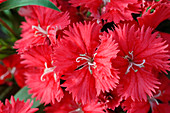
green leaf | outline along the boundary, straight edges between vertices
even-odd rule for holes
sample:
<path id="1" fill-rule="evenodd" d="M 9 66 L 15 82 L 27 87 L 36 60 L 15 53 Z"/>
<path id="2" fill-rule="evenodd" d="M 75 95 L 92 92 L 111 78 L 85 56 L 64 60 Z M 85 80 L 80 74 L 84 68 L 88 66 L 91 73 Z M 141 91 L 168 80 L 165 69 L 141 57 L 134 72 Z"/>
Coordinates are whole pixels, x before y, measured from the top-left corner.
<path id="1" fill-rule="evenodd" d="M 28 92 L 29 88 L 25 86 L 26 87 L 24 87 L 20 90 L 14 95 L 15 101 L 18 97 L 20 101 L 21 100 L 24 100 L 25 103 L 29 98 L 32 102 L 33 99 L 33 104 L 32 108 L 36 108 L 37 107 L 41 104 L 40 101 L 36 101 L 36 98 L 31 98 L 32 95 L 28 94 Z"/>
<path id="2" fill-rule="evenodd" d="M 0 4 L 0 11 L 6 10 L 18 7 L 30 5 L 38 5 L 50 8 L 55 10 L 60 11 L 53 3 L 48 0 L 8 0 Z"/>

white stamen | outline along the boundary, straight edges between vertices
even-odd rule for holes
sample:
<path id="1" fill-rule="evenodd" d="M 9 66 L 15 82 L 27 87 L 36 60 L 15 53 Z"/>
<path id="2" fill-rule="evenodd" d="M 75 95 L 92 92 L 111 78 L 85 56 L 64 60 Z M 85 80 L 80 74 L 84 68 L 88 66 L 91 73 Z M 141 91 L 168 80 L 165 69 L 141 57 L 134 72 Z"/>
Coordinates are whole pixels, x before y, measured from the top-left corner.
<path id="1" fill-rule="evenodd" d="M 143 62 L 139 64 L 138 64 L 134 62 L 133 61 L 133 57 L 134 59 L 133 55 L 133 51 L 132 51 L 128 53 L 132 56 L 130 58 L 127 54 L 124 58 L 125 59 L 130 59 L 132 61 L 129 61 L 129 65 L 125 73 L 125 74 L 129 73 L 130 69 L 132 68 L 134 71 L 135 72 L 139 71 L 137 70 L 139 69 L 134 69 L 133 66 L 134 65 L 139 67 L 140 68 L 144 67 L 145 59 L 143 59 Z"/>
<path id="2" fill-rule="evenodd" d="M 110 2 L 110 0 L 103 0 L 105 6 L 107 3 L 108 2 Z"/>
<path id="3" fill-rule="evenodd" d="M 133 60 L 133 51 L 130 52 L 129 50 L 129 53 L 131 56 Z"/>
<path id="4" fill-rule="evenodd" d="M 85 54 L 81 54 L 79 55 L 81 56 L 76 58 L 76 62 L 79 63 L 81 59 L 82 60 L 86 60 L 88 62 L 85 62 L 79 66 L 77 67 L 84 66 L 80 68 L 79 69 L 79 70 L 88 65 L 88 68 L 91 74 L 92 74 L 92 70 L 91 67 L 92 65 L 94 69 L 97 67 L 96 62 L 92 61 L 97 53 L 96 52 L 93 56 L 93 59 Z"/>
<path id="5" fill-rule="evenodd" d="M 148 99 L 152 110 L 153 112 L 153 106 L 154 108 L 153 103 L 154 102 L 156 102 L 157 105 L 159 105 L 159 103 L 157 99 L 154 98 L 156 98 L 160 96 L 161 96 L 161 92 L 162 91 L 158 90 L 160 92 L 156 95 L 155 95 L 152 97 Z"/>
<path id="6" fill-rule="evenodd" d="M 35 31 L 35 36 L 41 35 L 40 36 L 42 35 L 45 36 L 47 35 L 48 37 L 48 30 L 50 26 L 47 26 L 46 30 L 43 29 L 39 26 L 41 25 L 35 26 L 33 24 L 32 29 L 36 29 L 38 31 Z"/>
<path id="7" fill-rule="evenodd" d="M 16 67 L 13 67 L 10 72 L 11 72 L 12 76 L 15 72 L 16 70 Z"/>
<path id="8" fill-rule="evenodd" d="M 146 0 L 142 0 L 142 7 L 144 7 L 145 1 Z"/>
<path id="9" fill-rule="evenodd" d="M 10 72 L 8 70 L 7 72 L 0 76 L 0 80 L 3 80 Z"/>
<path id="10" fill-rule="evenodd" d="M 125 74 L 129 73 L 130 69 L 133 65 L 134 64 L 130 63 L 125 73 Z"/>
<path id="11" fill-rule="evenodd" d="M 54 71 L 55 67 L 51 67 L 49 68 L 47 67 L 47 63 L 45 61 L 45 66 L 44 73 L 42 74 L 40 79 L 42 80 L 40 81 L 45 81 L 45 79 L 43 78 L 45 75 Z M 54 72 L 54 79 L 57 80 L 56 78 L 56 74 Z"/>
<path id="12" fill-rule="evenodd" d="M 139 64 L 134 63 L 132 64 L 141 68 L 142 67 L 144 67 L 143 63 L 144 64 L 145 63 L 145 59 L 143 59 L 143 62 Z"/>
<path id="13" fill-rule="evenodd" d="M 80 60 L 87 60 L 88 62 L 89 59 L 85 57 L 78 57 L 76 60 L 76 62 L 80 62 Z"/>
<path id="14" fill-rule="evenodd" d="M 57 81 L 57 76 L 55 72 L 54 75 L 54 80 Z"/>
<path id="15" fill-rule="evenodd" d="M 76 112 L 80 113 L 84 113 L 84 110 L 83 112 L 81 108 L 78 108 L 74 110 L 69 112 L 70 113 L 74 113 Z"/>
<path id="16" fill-rule="evenodd" d="M 159 90 L 158 89 L 159 93 L 158 94 L 153 96 L 155 98 L 159 97 L 160 95 L 161 97 L 161 91 Z"/>

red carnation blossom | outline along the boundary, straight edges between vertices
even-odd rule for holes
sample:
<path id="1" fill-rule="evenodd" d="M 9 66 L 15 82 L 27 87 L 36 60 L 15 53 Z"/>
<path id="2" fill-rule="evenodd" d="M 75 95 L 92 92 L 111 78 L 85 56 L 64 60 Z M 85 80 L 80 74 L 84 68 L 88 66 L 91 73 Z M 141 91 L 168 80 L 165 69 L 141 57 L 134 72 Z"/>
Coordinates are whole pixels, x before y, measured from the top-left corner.
<path id="1" fill-rule="evenodd" d="M 68 0 L 57 0 L 57 1 L 61 6 L 61 10 L 66 12 L 67 10 L 69 12 L 70 20 L 71 22 L 69 23 L 75 23 L 76 22 L 83 21 L 83 17 L 81 16 L 78 8 L 74 7 L 70 4 Z"/>
<path id="2" fill-rule="evenodd" d="M 32 104 L 33 106 L 33 100 L 30 104 L 30 100 L 27 100 L 25 103 L 24 100 L 20 101 L 19 98 L 15 101 L 14 97 L 12 95 L 11 97 L 11 101 L 10 103 L 8 99 L 6 99 L 5 104 L 4 106 L 3 104 L 0 100 L 0 113 L 34 113 L 39 110 L 37 109 L 39 108 L 31 108 Z"/>
<path id="3" fill-rule="evenodd" d="M 72 98 L 71 94 L 70 94 L 67 92 L 65 92 L 64 97 L 61 101 L 62 102 L 56 102 L 56 103 L 51 105 L 51 106 L 45 108 L 46 113 L 104 113 L 103 109 L 103 105 L 99 103 L 96 102 L 90 103 L 83 105 L 75 102 Z"/>
<path id="4" fill-rule="evenodd" d="M 91 12 L 93 16 L 96 16 L 94 17 L 101 15 L 99 14 L 100 8 L 103 6 L 101 5 L 106 5 L 107 2 L 109 2 L 109 0 L 89 0 L 91 1 L 87 0 L 70 0 L 70 3 L 72 3 L 74 7 L 81 6 L 88 8 L 90 12 Z"/>
<path id="5" fill-rule="evenodd" d="M 138 0 L 111 0 L 104 8 L 103 6 L 101 18 L 108 21 L 109 22 L 114 21 L 115 23 L 119 23 L 121 19 L 122 20 L 131 20 L 133 19 L 131 15 L 131 13 L 139 12 L 138 11 L 138 10 L 135 11 L 128 9 L 132 7 L 127 6 L 130 4 L 134 4 L 138 2 Z M 133 6 L 132 9 L 134 9 Z"/>
<path id="6" fill-rule="evenodd" d="M 5 80 L 9 78 L 11 78 L 11 74 L 6 67 L 0 64 L 0 85 L 5 83 Z"/>
<path id="7" fill-rule="evenodd" d="M 118 57 L 112 61 L 113 65 L 113 67 L 118 68 L 121 73 L 120 74 L 120 83 L 118 86 L 118 93 L 127 99 L 129 96 L 133 100 L 137 99 L 138 100 L 147 100 L 147 95 L 152 98 L 154 90 L 159 88 L 157 84 L 161 84 L 152 72 L 152 69 L 156 69 L 158 72 L 161 71 L 167 73 L 166 70 L 170 70 L 170 67 L 168 59 L 170 58 L 170 55 L 166 54 L 168 53 L 166 42 L 160 37 L 157 38 L 158 31 L 152 34 L 152 29 L 148 27 L 145 31 L 143 26 L 140 31 L 140 29 L 136 30 L 134 25 L 132 26 L 127 25 L 129 24 L 125 24 L 122 29 L 119 25 L 119 28 L 116 28 L 114 32 L 110 32 L 110 35 L 112 35 L 119 45 L 120 52 L 118 53 Z"/>
<path id="8" fill-rule="evenodd" d="M 168 102 L 169 100 L 170 102 L 170 81 L 164 74 L 160 74 L 159 80 L 160 78 L 161 85 L 159 89 L 156 94 L 155 94 L 151 97 L 149 99 L 149 96 L 146 102 L 144 101 L 132 101 L 130 98 L 128 99 L 122 104 L 124 108 L 124 110 L 127 110 L 127 113 L 148 113 L 151 108 L 152 113 L 169 113 L 170 106 Z"/>
<path id="9" fill-rule="evenodd" d="M 160 23 L 169 18 L 170 18 L 170 5 L 166 3 L 156 3 L 151 6 L 150 7 L 147 11 L 144 11 L 141 17 L 138 17 L 138 21 L 140 26 L 141 26 L 145 25 L 146 29 L 147 27 L 151 27 L 155 29 Z"/>
<path id="10" fill-rule="evenodd" d="M 112 109 L 114 112 L 115 108 L 119 106 L 121 101 L 122 101 L 122 97 L 118 95 L 117 91 L 115 88 L 114 90 L 109 92 L 101 93 L 99 97 L 98 97 L 100 102 L 104 104 L 105 106 L 105 110 L 110 109 Z"/>
<path id="11" fill-rule="evenodd" d="M 14 74 L 14 77 L 17 83 L 20 87 L 24 87 L 25 85 L 25 77 L 24 72 L 27 71 L 27 67 L 26 69 L 25 65 L 21 64 L 22 59 L 21 61 L 20 56 L 21 55 L 14 54 L 12 55 L 11 55 L 3 59 L 3 61 L 4 65 L 8 68 L 8 72 L 12 74 L 13 76 Z"/>
<path id="12" fill-rule="evenodd" d="M 51 46 L 45 45 L 38 45 L 40 46 L 35 46 L 24 52 L 25 53 L 20 56 L 24 59 L 22 62 L 22 63 L 26 64 L 27 67 L 31 67 L 30 68 L 29 72 L 26 72 L 25 74 L 27 78 L 26 79 L 26 83 L 30 89 L 29 92 L 29 93 L 33 94 L 32 97 L 36 97 L 37 100 L 42 100 L 39 102 L 43 103 L 48 104 L 52 102 L 53 103 L 56 101 L 54 100 L 60 101 L 63 96 L 63 94 L 62 90 L 60 86 L 60 76 L 58 76 L 58 74 L 54 72 L 55 66 L 53 66 L 53 63 L 51 59 L 52 50 Z"/>
<path id="13" fill-rule="evenodd" d="M 105 92 L 105 91 L 109 92 L 109 90 L 115 88 L 118 81 L 117 71 L 111 67 L 111 64 L 110 59 L 112 58 L 116 58 L 118 52 L 117 48 L 117 44 L 113 41 L 111 36 L 107 35 L 100 36 L 100 38 L 99 39 L 100 31 L 101 26 L 95 23 L 88 23 L 87 25 L 86 21 L 84 25 L 81 23 L 73 24 L 73 27 L 69 27 L 69 31 L 65 31 L 66 36 L 58 42 L 58 46 L 54 47 L 53 58 L 54 64 L 56 67 L 56 72 L 59 72 L 65 75 L 62 79 L 66 80 L 62 86 L 67 87 L 66 90 L 72 93 L 73 98 L 78 102 L 78 101 L 82 100 L 82 103 L 90 102 L 95 100 L 96 96 L 96 94 L 99 95 L 101 91 Z"/>
<path id="14" fill-rule="evenodd" d="M 50 45 L 50 44 L 54 45 L 56 42 L 56 32 L 63 29 L 70 23 L 69 19 L 68 12 L 65 13 L 61 12 L 48 8 L 40 6 L 24 6 L 26 7 L 22 7 L 19 12 L 21 14 L 19 15 L 25 16 L 26 22 L 22 22 L 21 29 L 22 27 L 22 33 L 21 35 L 22 39 L 16 41 L 14 48 L 19 49 L 18 52 L 23 52 L 29 47 L 33 45 L 42 44 L 46 43 Z"/>
<path id="15" fill-rule="evenodd" d="M 138 21 L 140 26 L 141 26 L 145 25 L 146 29 L 148 27 L 152 27 L 154 32 L 155 31 L 157 30 L 155 30 L 159 24 L 165 20 L 169 19 L 170 17 L 170 5 L 166 3 L 156 3 L 152 5 L 148 10 L 149 11 L 145 11 L 142 15 L 141 17 L 138 17 Z M 161 32 L 159 32 L 159 33 L 163 39 L 167 41 L 168 44 L 170 44 L 170 34 Z M 168 47 L 169 49 L 170 51 L 170 46 Z"/>

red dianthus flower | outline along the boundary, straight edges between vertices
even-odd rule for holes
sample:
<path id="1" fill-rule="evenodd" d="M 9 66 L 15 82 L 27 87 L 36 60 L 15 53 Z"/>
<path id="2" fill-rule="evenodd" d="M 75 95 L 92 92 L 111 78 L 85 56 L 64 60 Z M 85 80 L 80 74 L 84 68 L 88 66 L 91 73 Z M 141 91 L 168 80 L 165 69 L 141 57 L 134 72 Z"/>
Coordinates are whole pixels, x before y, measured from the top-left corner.
<path id="1" fill-rule="evenodd" d="M 51 106 L 45 108 L 46 113 L 104 113 L 103 109 L 103 105 L 99 103 L 96 102 L 90 103 L 83 105 L 75 102 L 72 98 L 71 93 L 70 95 L 67 91 L 66 93 L 65 91 L 63 99 L 62 98 L 61 102 L 57 102 Z"/>
<path id="2" fill-rule="evenodd" d="M 57 73 L 54 72 L 55 66 L 53 66 L 53 63 L 51 59 L 52 49 L 52 47 L 47 45 L 38 45 L 40 46 L 35 46 L 24 52 L 25 53 L 20 56 L 25 60 L 21 61 L 29 67 L 30 67 L 30 71 L 29 71 L 25 73 L 27 78 L 26 79 L 26 83 L 30 89 L 29 92 L 29 93 L 33 94 L 32 97 L 37 97 L 35 98 L 42 101 L 39 102 L 43 103 L 48 104 L 52 102 L 53 103 L 56 101 L 54 100 L 60 101 L 63 96 L 63 94 L 62 90 L 60 86 L 60 78 Z"/>
<path id="3" fill-rule="evenodd" d="M 14 54 L 12 55 L 11 55 L 3 59 L 3 61 L 4 65 L 8 68 L 8 72 L 13 75 L 14 75 L 14 77 L 18 85 L 18 86 L 23 87 L 25 86 L 25 77 L 24 72 L 27 71 L 28 67 L 27 69 L 24 64 L 21 64 L 22 59 L 21 61 L 20 56 L 21 55 Z"/>
<path id="4" fill-rule="evenodd" d="M 169 98 L 170 92 L 170 81 L 164 74 L 160 74 L 159 77 L 159 79 L 161 83 L 160 87 L 156 94 L 155 94 L 151 97 L 149 99 L 149 96 L 146 102 L 144 101 L 132 101 L 130 98 L 123 102 L 123 104 L 122 104 L 124 108 L 124 110 L 127 110 L 127 113 L 148 113 L 151 108 L 152 113 L 169 113 L 170 106 L 168 102 L 169 100 L 170 102 L 170 96 Z"/>
<path id="5" fill-rule="evenodd" d="M 44 43 L 51 45 L 50 44 L 54 45 L 56 42 L 56 34 L 58 30 L 62 30 L 63 29 L 70 23 L 69 19 L 68 12 L 65 13 L 61 12 L 48 8 L 40 6 L 24 6 L 26 7 L 22 7 L 19 12 L 20 14 L 21 15 L 25 17 L 26 21 L 27 22 L 22 22 L 21 29 L 22 27 L 22 33 L 21 35 L 22 39 L 16 41 L 14 48 L 18 49 L 18 52 L 23 52 L 29 47 L 33 45 L 41 44 L 45 44 Z"/>
<path id="6" fill-rule="evenodd" d="M 100 94 L 101 91 L 105 92 L 105 91 L 109 92 L 109 90 L 115 88 L 118 81 L 117 71 L 111 67 L 111 64 L 110 59 L 112 58 L 116 58 L 118 52 L 117 47 L 117 46 L 111 36 L 105 35 L 100 36 L 100 30 L 101 26 L 96 23 L 88 23 L 87 25 L 86 21 L 84 25 L 81 23 L 73 24 L 73 27 L 69 27 L 69 31 L 65 31 L 66 36 L 58 42 L 58 44 L 54 49 L 53 60 L 56 67 L 55 71 L 64 74 L 64 75 L 63 79 L 66 80 L 62 86 L 67 87 L 66 90 L 72 93 L 73 98 L 78 102 L 78 101 L 82 100 L 82 103 L 91 102 L 89 101 L 95 100 L 96 96 Z"/>
<path id="7" fill-rule="evenodd" d="M 137 12 L 135 11 L 129 10 L 130 7 L 128 7 L 129 4 L 133 4 L 138 2 L 138 0 L 110 0 L 104 8 L 103 6 L 102 12 L 101 19 L 107 20 L 109 22 L 115 21 L 113 22 L 118 23 L 121 21 L 119 20 L 131 20 L 133 19 L 131 13 Z"/>
<path id="8" fill-rule="evenodd" d="M 145 26 L 145 28 L 150 27 L 154 28 L 155 30 L 156 28 L 160 23 L 169 18 L 170 18 L 170 5 L 166 3 L 157 3 L 153 4 L 151 7 L 150 5 L 148 11 L 147 9 L 143 12 L 142 16 L 137 18 L 140 26 L 146 25 Z"/>
<path id="9" fill-rule="evenodd" d="M 147 100 L 147 94 L 149 97 L 153 96 L 153 92 L 155 92 L 155 89 L 159 88 L 157 84 L 161 84 L 152 72 L 152 69 L 156 69 L 158 72 L 161 71 L 167 73 L 166 70 L 170 70 L 169 62 L 168 60 L 170 57 L 168 54 L 167 46 L 161 37 L 157 37 L 158 32 L 156 32 L 152 34 L 152 29 L 148 27 L 145 31 L 143 25 L 142 29 L 135 30 L 135 26 L 130 26 L 126 24 L 121 29 L 120 25 L 118 29 L 117 27 L 114 32 L 110 32 L 110 35 L 112 35 L 119 45 L 120 52 L 118 53 L 118 57 L 112 61 L 114 67 L 119 69 L 121 78 L 120 79 L 120 83 L 117 88 L 118 88 L 118 93 L 124 97 L 127 98 L 131 96 L 132 100 L 138 99 L 136 100 Z"/>
<path id="10" fill-rule="evenodd" d="M 8 99 L 6 99 L 5 104 L 4 106 L 3 104 L 0 100 L 0 113 L 34 113 L 39 110 L 37 109 L 39 108 L 31 108 L 32 104 L 33 106 L 33 100 L 30 104 L 30 100 L 27 100 L 25 103 L 23 99 L 21 102 L 18 98 L 15 102 L 15 100 L 13 96 L 11 96 L 11 101 L 10 103 Z"/>

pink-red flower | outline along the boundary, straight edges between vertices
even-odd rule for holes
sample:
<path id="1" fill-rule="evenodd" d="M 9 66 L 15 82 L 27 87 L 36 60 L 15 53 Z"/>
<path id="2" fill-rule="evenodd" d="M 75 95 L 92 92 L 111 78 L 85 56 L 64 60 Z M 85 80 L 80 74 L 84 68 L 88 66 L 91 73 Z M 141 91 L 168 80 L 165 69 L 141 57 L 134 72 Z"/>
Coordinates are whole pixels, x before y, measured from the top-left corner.
<path id="1" fill-rule="evenodd" d="M 22 7 L 19 12 L 20 14 L 21 15 L 25 17 L 26 21 L 27 22 L 22 22 L 21 29 L 22 27 L 22 33 L 21 35 L 22 39 L 16 41 L 14 48 L 18 49 L 18 52 L 24 52 L 28 48 L 33 45 L 41 44 L 45 44 L 45 43 L 50 45 L 52 44 L 53 46 L 56 42 L 57 34 L 58 36 L 57 31 L 60 30 L 64 29 L 70 22 L 69 19 L 68 12 L 64 13 L 65 12 L 60 12 L 52 9 L 40 6 L 24 6 L 26 7 Z"/>
<path id="2" fill-rule="evenodd" d="M 27 65 L 26 66 L 30 68 L 25 74 L 26 76 L 26 83 L 28 87 L 29 89 L 30 87 L 29 93 L 33 94 L 32 97 L 36 97 L 37 100 L 42 100 L 39 102 L 43 103 L 48 104 L 52 102 L 53 104 L 56 100 L 59 101 L 60 101 L 63 96 L 63 94 L 62 90 L 60 86 L 60 76 L 58 76 L 58 73 L 54 72 L 55 66 L 53 65 L 53 61 L 51 60 L 52 48 L 51 46 L 45 45 L 38 45 L 40 46 L 35 46 L 24 52 L 21 56 L 24 60 L 21 62 Z"/>
<path id="3" fill-rule="evenodd" d="M 56 66 L 56 72 L 59 72 L 64 75 L 61 79 L 67 80 L 61 85 L 67 88 L 65 89 L 71 93 L 76 102 L 82 101 L 82 103 L 85 103 L 90 102 L 95 100 L 96 96 L 100 94 L 101 90 L 103 92 L 111 90 L 116 87 L 116 83 L 118 83 L 118 80 L 117 71 L 111 67 L 111 61 L 110 63 L 111 58 L 116 58 L 118 52 L 117 48 L 117 44 L 115 44 L 115 42 L 112 38 L 112 36 L 106 35 L 101 35 L 100 30 L 101 26 L 96 23 L 86 23 L 86 21 L 83 25 L 82 23 L 73 24 L 73 27 L 69 27 L 69 31 L 65 31 L 65 37 L 60 40 L 59 40 L 57 45 L 54 49 L 53 56 L 54 66 Z"/>
<path id="4" fill-rule="evenodd" d="M 65 11 L 69 12 L 70 19 L 70 23 L 79 22 L 80 21 L 84 21 L 82 15 L 79 13 L 81 13 L 80 9 L 82 8 L 79 9 L 75 7 L 72 6 L 72 4 L 70 4 L 68 0 L 58 0 L 56 1 L 60 4 L 61 8 L 62 11 L 67 12 Z"/>
<path id="5" fill-rule="evenodd" d="M 160 74 L 159 77 L 159 79 L 161 83 L 159 90 L 157 90 L 156 95 L 155 93 L 152 97 L 148 97 L 147 101 L 146 102 L 144 101 L 132 101 L 130 98 L 128 99 L 122 104 L 125 111 L 127 110 L 127 113 L 148 113 L 151 108 L 152 113 L 169 113 L 170 106 L 168 102 L 169 100 L 170 102 L 170 96 L 169 98 L 170 92 L 170 81 L 164 74 Z"/>
<path id="6" fill-rule="evenodd" d="M 133 13 L 138 12 L 137 8 L 136 11 L 130 10 L 131 7 L 128 7 L 129 4 L 133 4 L 138 2 L 138 0 L 110 0 L 110 2 L 108 2 L 106 6 L 102 9 L 102 12 L 101 19 L 107 20 L 109 22 L 114 21 L 115 23 L 119 23 L 121 19 L 122 21 L 125 20 L 133 20 L 131 13 Z"/>
<path id="7" fill-rule="evenodd" d="M 169 19 L 170 17 L 170 5 L 167 2 L 163 3 L 155 3 L 148 7 L 149 9 L 146 11 L 145 9 L 145 13 L 144 11 L 141 17 L 138 17 L 138 21 L 140 26 L 143 26 L 144 24 L 145 28 L 150 27 L 154 28 L 153 29 L 153 32 L 157 30 L 156 28 L 157 28 L 160 23 L 161 25 L 161 21 L 162 22 Z M 160 34 L 162 38 L 167 41 L 168 44 L 170 44 L 170 35 L 169 33 L 159 32 L 159 36 Z M 168 47 L 169 49 L 170 51 L 170 46 Z"/>
<path id="8" fill-rule="evenodd" d="M 70 95 L 67 91 L 66 93 L 65 91 L 63 99 L 62 98 L 61 102 L 56 102 L 56 103 L 51 105 L 51 106 L 45 108 L 46 113 L 104 113 L 103 109 L 103 105 L 99 103 L 96 102 L 88 103 L 84 105 L 80 103 L 76 103 L 72 98 L 71 93 Z"/>
<path id="9" fill-rule="evenodd" d="M 89 0 L 91 1 L 87 0 L 70 0 L 70 3 L 74 4 L 72 5 L 76 7 L 81 6 L 88 8 L 89 10 L 92 14 L 92 15 L 97 16 L 101 15 L 99 13 L 100 9 L 104 3 L 105 5 L 107 1 L 108 3 L 108 0 Z"/>
<path id="10" fill-rule="evenodd" d="M 11 100 L 10 101 L 7 99 L 6 98 L 5 105 L 3 105 L 3 104 L 0 100 L 0 113 L 34 113 L 39 110 L 37 109 L 39 108 L 31 108 L 32 104 L 33 106 L 33 100 L 30 104 L 30 100 L 27 100 L 25 103 L 24 100 L 20 101 L 19 98 L 15 101 L 14 97 L 12 96 L 11 95 Z"/>
<path id="11" fill-rule="evenodd" d="M 160 83 L 153 73 L 152 74 L 152 69 L 156 69 L 158 72 L 162 71 L 166 73 L 167 73 L 166 70 L 170 70 L 169 61 L 170 56 L 168 53 L 167 46 L 161 37 L 157 37 L 158 32 L 156 32 L 152 34 L 152 29 L 148 27 L 145 31 L 144 29 L 144 25 L 141 29 L 136 30 L 134 25 L 132 26 L 125 24 L 122 28 L 120 25 L 118 29 L 117 27 L 114 32 L 109 32 L 114 38 L 119 45 L 120 52 L 118 53 L 118 57 L 112 61 L 113 65 L 113 67 L 118 68 L 121 73 L 120 74 L 120 83 L 117 88 L 118 88 L 118 93 L 124 97 L 126 99 L 130 96 L 133 101 L 136 100 L 147 100 L 147 96 L 151 97 L 153 96 L 153 92 L 156 93 L 155 89 L 156 89 L 160 88 L 158 86 Z"/>
<path id="12" fill-rule="evenodd" d="M 24 72 L 27 71 L 28 68 L 25 67 L 25 65 L 21 64 L 22 59 L 21 61 L 20 56 L 21 55 L 14 54 L 12 55 L 11 55 L 3 59 L 3 62 L 5 66 L 6 68 L 7 66 L 8 72 L 9 73 L 13 75 L 14 75 L 14 77 L 18 85 L 18 86 L 23 87 L 25 86 L 25 77 Z"/>
<path id="13" fill-rule="evenodd" d="M 170 18 L 170 5 L 166 3 L 156 3 L 151 6 L 149 6 L 149 9 L 145 10 L 145 13 L 144 11 L 141 17 L 138 17 L 138 21 L 140 26 L 146 25 L 145 26 L 145 28 L 150 27 L 154 28 L 155 29 L 160 23 L 169 18 Z"/>
<path id="14" fill-rule="evenodd" d="M 118 107 L 119 106 L 121 101 L 122 101 L 122 97 L 120 96 L 118 95 L 120 94 L 118 94 L 116 89 L 115 89 L 112 91 L 103 93 L 102 92 L 98 98 L 100 102 L 101 103 L 105 106 L 105 110 L 110 109 L 112 109 L 114 111 L 116 107 Z"/>

